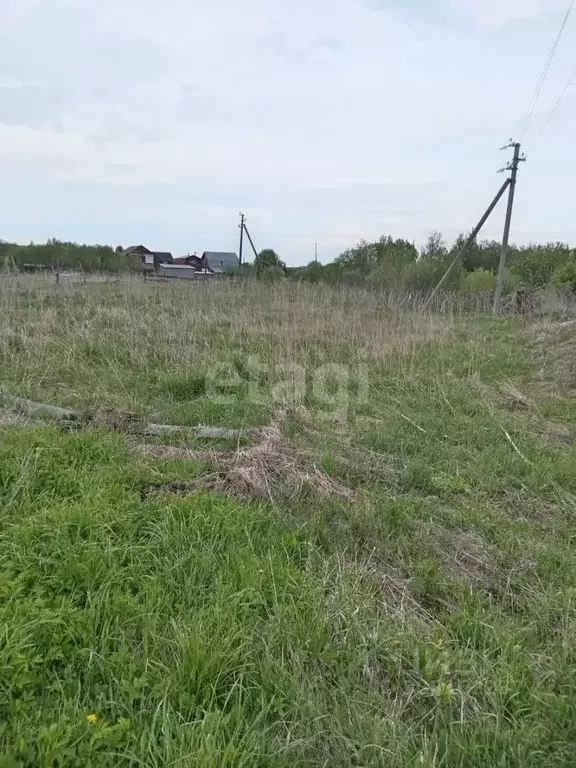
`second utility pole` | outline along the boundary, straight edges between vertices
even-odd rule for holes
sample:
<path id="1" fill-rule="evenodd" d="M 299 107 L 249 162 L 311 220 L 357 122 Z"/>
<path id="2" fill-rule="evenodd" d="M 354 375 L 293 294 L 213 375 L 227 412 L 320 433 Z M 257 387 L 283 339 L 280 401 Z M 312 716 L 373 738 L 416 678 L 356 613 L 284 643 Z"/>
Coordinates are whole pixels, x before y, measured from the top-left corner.
<path id="1" fill-rule="evenodd" d="M 505 286 L 506 276 L 506 263 L 509 244 L 509 240 L 514 202 L 515 192 L 519 163 L 526 158 L 520 156 L 520 152 L 521 144 L 516 142 L 509 145 L 503 149 L 514 147 L 514 156 L 511 164 L 505 169 L 511 171 L 508 202 L 500 260 L 498 277 L 493 310 L 493 315 L 498 315 L 500 312 L 501 301 Z"/>
<path id="2" fill-rule="evenodd" d="M 244 213 L 240 213 L 241 220 L 240 227 L 240 232 L 239 255 L 239 269 L 240 271 L 242 266 L 243 250 L 243 244 L 245 221 Z"/>

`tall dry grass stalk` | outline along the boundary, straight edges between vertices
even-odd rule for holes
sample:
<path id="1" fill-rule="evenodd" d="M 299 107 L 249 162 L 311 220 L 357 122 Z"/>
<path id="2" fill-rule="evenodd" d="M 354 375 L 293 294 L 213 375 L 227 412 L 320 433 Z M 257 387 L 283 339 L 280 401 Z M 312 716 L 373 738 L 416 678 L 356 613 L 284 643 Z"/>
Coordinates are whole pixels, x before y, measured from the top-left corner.
<path id="1" fill-rule="evenodd" d="M 225 281 L 206 284 L 145 282 L 133 276 L 109 284 L 95 283 L 55 285 L 53 278 L 38 276 L 0 278 L 0 354 L 4 369 L 16 366 L 23 372 L 50 368 L 52 360 L 81 368 L 87 356 L 99 354 L 122 365 L 160 364 L 174 370 L 225 359 L 231 355 L 258 355 L 263 362 L 276 365 L 305 364 L 311 360 L 336 361 L 360 359 L 380 360 L 392 354 L 409 354 L 414 347 L 445 338 L 455 326 L 452 313 L 422 314 L 416 299 L 346 287 L 337 288 L 289 283 L 265 285 L 251 281 Z"/>

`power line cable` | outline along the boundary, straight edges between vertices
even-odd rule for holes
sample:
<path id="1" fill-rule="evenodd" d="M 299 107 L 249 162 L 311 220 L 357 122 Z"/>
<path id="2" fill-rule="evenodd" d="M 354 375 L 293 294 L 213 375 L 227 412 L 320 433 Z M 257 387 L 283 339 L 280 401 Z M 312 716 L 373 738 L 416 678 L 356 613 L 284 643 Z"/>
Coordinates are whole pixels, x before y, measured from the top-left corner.
<path id="1" fill-rule="evenodd" d="M 570 4 L 567 10 L 559 31 L 553 45 L 545 64 L 542 73 L 538 82 L 521 125 L 521 136 L 524 138 L 528 129 L 541 94 L 549 71 L 556 54 L 560 42 L 574 6 L 575 0 L 571 0 Z"/>
<path id="2" fill-rule="evenodd" d="M 538 134 L 535 141 L 539 140 L 552 120 L 559 108 L 570 87 L 576 82 L 576 69 L 575 69 L 566 84 L 558 99 L 554 105 Z"/>

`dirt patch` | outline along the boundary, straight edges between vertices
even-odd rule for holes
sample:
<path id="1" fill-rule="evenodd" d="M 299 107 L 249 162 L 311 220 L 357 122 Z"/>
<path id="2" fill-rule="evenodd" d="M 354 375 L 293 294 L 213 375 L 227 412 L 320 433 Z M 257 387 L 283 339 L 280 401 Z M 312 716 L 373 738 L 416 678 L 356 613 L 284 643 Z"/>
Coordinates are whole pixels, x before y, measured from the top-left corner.
<path id="1" fill-rule="evenodd" d="M 183 458 L 213 462 L 215 471 L 186 483 L 173 483 L 150 488 L 146 493 L 165 493 L 181 495 L 202 491 L 224 493 L 242 501 L 265 500 L 272 501 L 276 498 L 293 498 L 306 488 L 310 488 L 321 495 L 350 502 L 358 498 L 354 491 L 329 477 L 315 466 L 307 467 L 302 460 L 295 456 L 291 448 L 282 437 L 277 426 L 273 425 L 261 430 L 259 442 L 252 447 L 234 452 L 188 451 L 184 449 L 158 445 L 138 446 L 139 454 L 164 458 Z"/>

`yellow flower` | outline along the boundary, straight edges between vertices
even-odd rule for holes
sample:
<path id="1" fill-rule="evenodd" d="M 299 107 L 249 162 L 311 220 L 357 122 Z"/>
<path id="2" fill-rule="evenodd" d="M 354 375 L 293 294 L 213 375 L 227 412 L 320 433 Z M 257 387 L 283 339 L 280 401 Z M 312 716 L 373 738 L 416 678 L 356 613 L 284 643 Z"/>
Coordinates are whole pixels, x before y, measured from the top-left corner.
<path id="1" fill-rule="evenodd" d="M 92 713 L 87 715 L 86 714 L 86 719 L 88 723 L 88 724 L 93 725 L 97 722 L 98 718 L 97 714 Z"/>

